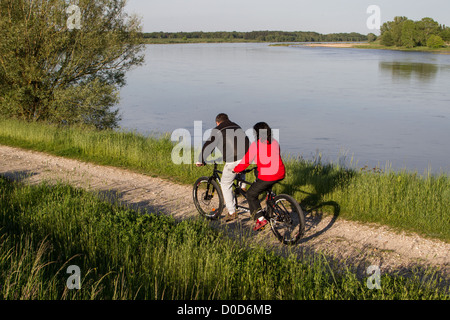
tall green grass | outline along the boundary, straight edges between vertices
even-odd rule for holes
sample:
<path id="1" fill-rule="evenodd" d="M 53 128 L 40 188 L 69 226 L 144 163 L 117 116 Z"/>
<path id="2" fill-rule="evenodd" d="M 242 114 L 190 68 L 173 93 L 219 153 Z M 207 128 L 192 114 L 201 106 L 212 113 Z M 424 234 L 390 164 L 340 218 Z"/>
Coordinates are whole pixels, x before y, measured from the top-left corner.
<path id="1" fill-rule="evenodd" d="M 135 211 L 101 200 L 94 194 L 65 185 L 51 185 L 25 186 L 0 177 L 0 299 L 186 299 L 190 300 L 221 299 L 440 299 L 448 299 L 448 287 L 442 287 L 443 281 L 431 273 L 426 280 L 417 276 L 410 278 L 392 275 L 382 275 L 380 291 L 367 289 L 366 279 L 360 279 L 349 270 L 336 272 L 324 256 L 300 259 L 292 254 L 284 258 L 261 247 L 253 247 L 244 240 L 232 240 L 213 228 L 204 220 L 195 220 L 176 223 L 173 218 Z M 77 265 L 81 272 L 81 289 L 69 290 L 66 285 L 68 265 Z"/>
<path id="2" fill-rule="evenodd" d="M 357 168 L 347 168 L 334 164 L 327 164 L 320 161 L 306 161 L 300 158 L 286 157 L 287 178 L 277 186 L 276 191 L 292 194 L 302 205 L 308 211 L 319 208 L 323 210 L 345 218 L 366 222 L 374 222 L 446 241 L 450 241 L 450 178 L 447 173 L 433 174 L 426 172 L 422 174 L 406 171 L 394 171 L 388 168 L 384 170 L 361 170 Z M 37 123 L 29 123 L 13 120 L 0 120 L 0 143 L 51 153 L 57 155 L 103 164 L 127 168 L 145 174 L 167 178 L 180 183 L 191 184 L 200 176 L 211 174 L 211 168 L 198 168 L 191 164 L 175 165 L 170 158 L 174 144 L 168 135 L 160 137 L 145 136 L 134 132 L 98 131 L 83 128 L 59 127 Z"/>
<path id="3" fill-rule="evenodd" d="M 99 131 L 91 128 L 75 127 L 60 127 L 38 123 L 30 123 L 14 120 L 0 120 L 0 143 L 30 149 L 47 152 L 56 155 L 94 162 L 100 164 L 129 168 L 147 174 L 160 176 L 187 183 L 198 173 L 195 166 L 182 166 L 174 164 L 171 159 L 171 153 L 173 145 L 169 135 L 159 137 L 145 136 L 135 132 L 121 132 L 109 130 Z"/>
<path id="4" fill-rule="evenodd" d="M 428 237 L 437 238 L 448 242 L 450 238 L 450 177 L 445 173 L 438 174 L 410 172 L 405 170 L 395 171 L 388 167 L 384 169 L 376 168 L 369 170 L 365 168 L 343 168 L 338 165 L 310 162 L 299 159 L 287 159 L 287 177 L 280 185 L 279 191 L 291 194 L 302 203 L 305 208 L 323 210 L 356 221 L 377 223 L 390 226 L 400 231 L 408 231 L 415 232 Z"/>

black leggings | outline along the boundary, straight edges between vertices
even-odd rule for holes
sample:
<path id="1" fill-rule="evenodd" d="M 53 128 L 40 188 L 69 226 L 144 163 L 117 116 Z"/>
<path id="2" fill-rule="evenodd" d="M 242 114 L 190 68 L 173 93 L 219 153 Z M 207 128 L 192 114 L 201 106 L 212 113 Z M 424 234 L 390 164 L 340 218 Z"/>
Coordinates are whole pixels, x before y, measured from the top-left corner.
<path id="1" fill-rule="evenodd" d="M 263 192 L 268 190 L 275 184 L 282 180 L 270 181 L 265 181 L 257 179 L 250 187 L 247 192 L 247 198 L 251 215 L 256 220 L 262 216 L 262 212 L 260 202 L 258 196 Z"/>

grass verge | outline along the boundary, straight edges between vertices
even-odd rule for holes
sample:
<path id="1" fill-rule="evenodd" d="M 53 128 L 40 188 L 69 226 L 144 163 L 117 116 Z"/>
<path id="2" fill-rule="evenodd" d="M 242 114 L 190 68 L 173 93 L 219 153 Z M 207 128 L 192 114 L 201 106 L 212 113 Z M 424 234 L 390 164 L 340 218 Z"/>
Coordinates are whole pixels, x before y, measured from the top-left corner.
<path id="1" fill-rule="evenodd" d="M 200 219 L 176 223 L 171 217 L 138 212 L 101 200 L 94 194 L 65 185 L 51 185 L 26 186 L 0 177 L 0 299 L 97 299 L 101 300 L 118 299 L 187 300 L 232 299 L 242 300 L 277 299 L 449 299 L 446 287 L 442 288 L 442 279 L 431 273 L 425 279 L 415 276 L 406 278 L 393 275 L 382 275 L 380 290 L 368 290 L 365 279 L 360 281 L 350 270 L 334 272 L 325 256 L 301 260 L 294 256 L 282 257 L 261 248 L 250 248 L 226 237 L 218 231 L 210 228 L 208 223 Z M 81 288 L 70 290 L 66 286 L 69 275 L 66 270 L 70 264 L 80 267 Z"/>

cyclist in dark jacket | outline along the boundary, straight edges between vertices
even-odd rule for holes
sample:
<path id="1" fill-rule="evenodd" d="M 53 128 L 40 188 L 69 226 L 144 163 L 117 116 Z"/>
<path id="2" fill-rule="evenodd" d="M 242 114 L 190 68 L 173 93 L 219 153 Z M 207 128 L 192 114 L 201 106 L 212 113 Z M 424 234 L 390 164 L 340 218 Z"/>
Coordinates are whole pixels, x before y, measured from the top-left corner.
<path id="1" fill-rule="evenodd" d="M 250 144 L 249 140 L 245 133 L 240 126 L 230 120 L 226 114 L 221 113 L 216 116 L 216 126 L 212 131 L 210 138 L 204 144 L 198 161 L 195 165 L 200 166 L 204 165 L 207 158 L 214 150 L 216 147 L 221 153 L 225 163 L 221 179 L 221 187 L 228 213 L 224 221 L 230 221 L 237 218 L 235 199 L 232 192 L 232 185 L 236 175 L 233 170 L 247 152 Z"/>

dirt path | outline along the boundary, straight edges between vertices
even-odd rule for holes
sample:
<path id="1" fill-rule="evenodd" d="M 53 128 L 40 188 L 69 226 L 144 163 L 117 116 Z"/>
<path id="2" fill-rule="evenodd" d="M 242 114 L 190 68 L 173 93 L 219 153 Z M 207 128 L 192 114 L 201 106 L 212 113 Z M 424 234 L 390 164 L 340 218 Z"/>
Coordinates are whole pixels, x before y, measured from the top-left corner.
<path id="1" fill-rule="evenodd" d="M 0 174 L 10 178 L 23 180 L 28 183 L 35 184 L 45 180 L 66 182 L 90 190 L 97 190 L 109 195 L 115 195 L 123 202 L 130 205 L 145 208 L 152 212 L 171 214 L 179 220 L 197 215 L 192 199 L 192 187 L 172 183 L 168 181 L 131 172 L 127 170 L 93 164 L 52 156 L 47 154 L 3 146 L 0 146 Z M 353 267 L 363 275 L 369 265 L 376 265 L 384 272 L 396 271 L 407 272 L 416 266 L 424 267 L 437 266 L 445 276 L 450 275 L 450 244 L 441 241 L 422 238 L 415 234 L 397 233 L 384 226 L 366 225 L 317 213 L 307 216 L 309 228 L 302 242 L 294 249 L 304 253 L 320 253 L 332 257 Z M 234 235 L 241 236 L 245 233 L 255 241 L 269 241 L 275 247 L 282 247 L 274 239 L 269 230 L 258 233 L 249 230 L 252 223 L 247 214 L 242 214 L 238 222 L 226 224 L 219 222 L 218 226 L 232 231 Z"/>

